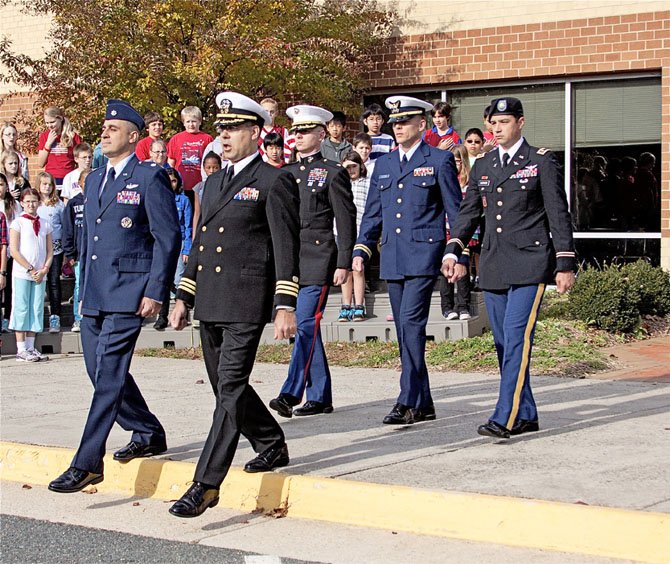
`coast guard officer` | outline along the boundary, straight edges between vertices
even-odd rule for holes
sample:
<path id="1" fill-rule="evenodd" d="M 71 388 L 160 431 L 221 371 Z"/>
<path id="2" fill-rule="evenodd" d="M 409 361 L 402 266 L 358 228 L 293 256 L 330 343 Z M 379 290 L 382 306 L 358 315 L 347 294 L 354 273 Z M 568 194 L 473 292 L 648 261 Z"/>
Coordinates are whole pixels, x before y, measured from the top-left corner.
<path id="1" fill-rule="evenodd" d="M 404 424 L 436 419 L 435 411 L 431 395 L 425 358 L 426 328 L 434 283 L 439 273 L 446 239 L 445 212 L 451 218 L 457 218 L 461 197 L 454 157 L 451 152 L 430 147 L 422 139 L 426 126 L 425 112 L 434 106 L 419 99 L 394 95 L 386 100 L 398 147 L 397 151 L 382 156 L 376 161 L 358 240 L 354 248 L 353 268 L 361 272 L 381 234 L 380 277 L 388 281 L 389 295 L 397 332 L 401 363 L 400 394 L 394 407 L 382 422 L 386 424 Z M 462 264 L 457 269 L 466 270 Z"/>
<path id="2" fill-rule="evenodd" d="M 499 398 L 494 412 L 489 421 L 477 429 L 480 435 L 502 438 L 539 430 L 537 411 L 530 385 L 529 368 L 536 321 L 546 284 L 555 280 L 559 293 L 567 292 L 574 283 L 575 256 L 570 215 L 565 194 L 562 170 L 555 156 L 548 149 L 531 147 L 522 136 L 524 122 L 522 102 L 514 97 L 492 100 L 489 118 L 498 147 L 478 157 L 471 172 L 469 185 L 457 221 L 452 223 L 452 233 L 442 271 L 454 282 L 461 276 L 453 272 L 456 259 L 466 247 L 479 222 L 480 215 L 485 214 L 487 228 L 482 244 L 479 285 L 484 291 L 485 302 L 493 333 L 501 376 Z"/>
<path id="3" fill-rule="evenodd" d="M 331 377 L 321 336 L 320 323 L 327 301 L 330 285 L 340 285 L 346 282 L 351 267 L 352 251 L 356 236 L 356 209 L 353 198 L 349 174 L 339 163 L 323 158 L 320 149 L 326 130 L 326 123 L 333 118 L 333 113 L 321 108 L 307 105 L 298 105 L 288 109 L 287 114 L 291 119 L 299 161 L 283 167 L 294 175 L 299 186 L 300 200 L 300 287 L 296 312 L 298 327 L 287 378 L 278 397 L 270 401 L 270 407 L 284 417 L 313 415 L 333 412 L 332 401 Z M 300 409 L 292 410 L 301 401 L 306 389 L 306 401 Z M 333 233 L 334 221 L 337 228 L 337 241 Z"/>
<path id="4" fill-rule="evenodd" d="M 218 503 L 220 486 L 230 468 L 241 433 L 259 455 L 244 466 L 245 472 L 263 472 L 289 464 L 289 455 L 283 431 L 249 383 L 261 336 L 275 309 L 275 339 L 294 337 L 296 330 L 295 308 L 298 291 L 299 211 L 298 189 L 294 177 L 284 169 L 277 169 L 263 161 L 257 148 L 262 127 L 271 124 L 271 117 L 261 105 L 243 95 L 233 92 L 222 92 L 217 97 L 218 112 L 217 123 L 220 129 L 224 158 L 229 161 L 228 167 L 210 176 L 206 182 L 199 221 L 186 269 L 178 287 L 175 307 L 170 318 L 173 327 L 180 330 L 186 325 L 187 307 L 195 307 L 194 317 L 200 320 L 200 333 L 205 365 L 216 400 L 212 425 L 196 467 L 193 484 L 169 510 L 171 514 L 180 517 L 195 517 Z"/>
<path id="5" fill-rule="evenodd" d="M 135 146 L 144 127 L 143 119 L 134 108 L 121 100 L 109 100 L 101 137 L 102 151 L 108 159 L 107 166 L 96 169 L 87 178 L 80 287 L 81 313 L 81 338 L 87 372 L 94 386 L 94 393 L 80 445 L 69 469 L 48 485 L 50 490 L 62 493 L 74 492 L 103 480 L 103 459 L 106 441 L 115 421 L 133 433 L 130 444 L 113 454 L 116 460 L 123 461 L 162 453 L 167 449 L 164 429 L 156 417 L 150 412 L 140 391 L 128 370 L 143 319 L 157 314 L 163 301 L 169 299 L 169 284 L 173 278 L 181 241 L 173 195 L 167 175 L 153 163 L 141 163 L 135 155 Z"/>

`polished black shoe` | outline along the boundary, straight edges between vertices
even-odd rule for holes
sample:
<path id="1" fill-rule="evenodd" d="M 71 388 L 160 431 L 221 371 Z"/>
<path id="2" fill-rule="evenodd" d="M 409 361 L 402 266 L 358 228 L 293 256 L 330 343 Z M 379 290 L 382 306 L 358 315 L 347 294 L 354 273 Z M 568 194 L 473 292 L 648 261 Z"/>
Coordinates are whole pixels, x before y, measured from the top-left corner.
<path id="1" fill-rule="evenodd" d="M 90 485 L 94 485 L 102 482 L 104 478 L 103 474 L 94 473 L 71 467 L 60 476 L 51 482 L 47 488 L 51 491 L 61 493 L 71 493 L 78 492 Z"/>
<path id="2" fill-rule="evenodd" d="M 247 463 L 244 467 L 244 471 L 250 473 L 264 472 L 273 470 L 275 468 L 287 466 L 289 463 L 289 455 L 287 445 L 285 444 L 277 447 L 272 447 L 259 454 L 257 457 Z"/>
<path id="3" fill-rule="evenodd" d="M 539 424 L 537 420 L 532 421 L 530 420 L 518 420 L 514 425 L 510 431 L 510 435 L 519 435 L 523 433 L 530 432 L 534 432 L 539 431 Z"/>
<path id="4" fill-rule="evenodd" d="M 150 457 L 164 453 L 168 449 L 164 446 L 152 445 L 147 445 L 132 441 L 124 447 L 115 452 L 113 456 L 114 460 L 122 462 L 127 462 L 136 458 Z"/>
<path id="5" fill-rule="evenodd" d="M 492 437 L 497 438 L 506 439 L 510 438 L 510 432 L 504 427 L 493 421 L 489 420 L 486 424 L 479 426 L 477 431 L 480 435 Z"/>
<path id="6" fill-rule="evenodd" d="M 320 402 L 310 400 L 306 402 L 302 407 L 293 411 L 294 416 L 306 416 L 320 414 L 324 413 L 328 414 L 333 412 L 333 406 L 331 405 Z"/>
<path id="7" fill-rule="evenodd" d="M 156 330 L 162 331 L 166 329 L 168 325 L 168 323 L 167 319 L 160 317 L 159 316 L 153 326 Z"/>
<path id="8" fill-rule="evenodd" d="M 281 394 L 276 398 L 272 399 L 269 403 L 269 407 L 277 412 L 281 416 L 287 418 L 291 418 L 293 414 L 293 408 L 291 404 L 287 401 L 287 395 Z"/>
<path id="9" fill-rule="evenodd" d="M 417 409 L 413 410 L 413 418 L 415 422 L 434 420 L 436 419 L 436 415 L 434 405 L 431 405 L 425 408 Z"/>
<path id="10" fill-rule="evenodd" d="M 392 424 L 396 425 L 413 424 L 415 421 L 413 411 L 410 407 L 397 403 L 390 412 L 383 420 L 383 424 Z"/>
<path id="11" fill-rule="evenodd" d="M 219 490 L 215 488 L 211 488 L 199 482 L 194 482 L 184 495 L 170 507 L 169 513 L 177 517 L 188 518 L 196 517 L 204 513 L 206 509 L 217 506 L 219 499 Z"/>

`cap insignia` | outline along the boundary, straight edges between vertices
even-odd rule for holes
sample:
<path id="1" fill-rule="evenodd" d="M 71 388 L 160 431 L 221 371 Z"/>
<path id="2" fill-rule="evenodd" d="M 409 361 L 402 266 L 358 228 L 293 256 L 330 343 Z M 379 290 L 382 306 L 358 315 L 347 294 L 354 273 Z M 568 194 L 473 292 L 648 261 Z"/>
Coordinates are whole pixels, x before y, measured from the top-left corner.
<path id="1" fill-rule="evenodd" d="M 402 100 L 398 100 L 395 102 L 389 102 L 390 110 L 391 110 L 390 114 L 396 113 L 400 111 L 401 101 Z"/>
<path id="2" fill-rule="evenodd" d="M 222 112 L 226 114 L 230 112 L 232 106 L 232 102 L 231 101 L 227 99 L 223 99 L 220 103 L 220 108 Z"/>
<path id="3" fill-rule="evenodd" d="M 502 99 L 498 101 L 497 106 L 497 110 L 500 111 L 505 111 L 507 108 L 507 101 L 504 99 Z"/>
<path id="4" fill-rule="evenodd" d="M 110 114 L 113 116 L 116 116 L 118 112 L 116 111 L 118 110 L 111 110 Z"/>

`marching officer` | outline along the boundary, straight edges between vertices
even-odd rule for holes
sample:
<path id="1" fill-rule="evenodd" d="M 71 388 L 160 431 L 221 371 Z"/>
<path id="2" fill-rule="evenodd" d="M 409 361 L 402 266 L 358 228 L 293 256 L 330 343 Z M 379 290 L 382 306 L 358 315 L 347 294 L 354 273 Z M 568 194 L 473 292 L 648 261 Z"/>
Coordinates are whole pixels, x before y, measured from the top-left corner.
<path id="1" fill-rule="evenodd" d="M 407 96 L 394 96 L 386 99 L 386 106 L 391 110 L 390 119 L 399 149 L 376 160 L 357 244 L 354 248 L 353 269 L 361 272 L 381 234 L 380 276 L 388 282 L 389 295 L 397 333 L 402 369 L 400 380 L 400 394 L 394 407 L 382 421 L 386 424 L 405 424 L 435 419 L 436 415 L 431 395 L 425 358 L 426 328 L 434 283 L 439 273 L 446 239 L 445 212 L 451 221 L 458 216 L 461 194 L 453 153 L 428 146 L 422 139 L 426 126 L 425 112 L 434 106 L 424 101 Z"/>
<path id="2" fill-rule="evenodd" d="M 454 272 L 454 264 L 475 231 L 481 215 L 485 214 L 487 228 L 482 244 L 480 263 L 480 286 L 484 291 L 485 302 L 493 333 L 501 375 L 500 393 L 495 410 L 488 422 L 477 429 L 480 435 L 502 438 L 539 430 L 537 411 L 530 385 L 529 373 L 530 359 L 537 316 L 546 285 L 555 279 L 558 291 L 562 293 L 568 291 L 574 283 L 575 258 L 571 221 L 564 189 L 563 173 L 555 156 L 548 149 L 531 147 L 522 136 L 524 121 L 522 102 L 514 97 L 493 99 L 488 116 L 498 147 L 478 157 L 471 172 L 469 185 L 457 220 L 452 223 L 452 233 L 442 271 L 454 282 L 461 274 Z"/>
<path id="3" fill-rule="evenodd" d="M 333 113 L 321 108 L 307 105 L 298 105 L 287 109 L 287 115 L 293 120 L 291 133 L 294 134 L 299 161 L 284 168 L 294 175 L 299 186 L 300 200 L 300 287 L 296 311 L 298 327 L 287 378 L 278 397 L 270 401 L 270 407 L 284 417 L 303 416 L 333 412 L 331 378 L 320 330 L 320 323 L 327 301 L 330 285 L 340 285 L 347 281 L 351 267 L 352 251 L 356 236 L 356 209 L 353 198 L 349 174 L 340 164 L 322 157 L 320 148 L 326 132 L 326 123 L 333 118 Z M 306 402 L 301 408 L 293 410 L 301 401 L 306 389 Z M 337 239 L 332 231 L 336 223 Z"/>
<path id="4" fill-rule="evenodd" d="M 263 330 L 275 310 L 275 339 L 294 337 L 296 331 L 295 310 L 298 292 L 299 204 L 297 186 L 292 175 L 263 162 L 258 149 L 258 140 L 263 126 L 271 125 L 271 117 L 263 107 L 245 96 L 234 92 L 224 92 L 217 96 L 218 118 L 224 158 L 229 161 L 227 168 L 211 175 L 206 182 L 199 221 L 185 272 L 179 283 L 175 307 L 170 318 L 171 324 L 178 331 L 186 325 L 188 307 L 195 307 L 194 317 L 200 320 L 200 333 L 205 365 L 216 400 L 213 422 L 197 465 L 192 486 L 168 511 L 177 517 L 195 517 L 218 503 L 220 486 L 229 471 L 241 433 L 259 455 L 244 466 L 246 472 L 261 472 L 288 465 L 289 456 L 283 431 L 248 382 Z"/>
<path id="5" fill-rule="evenodd" d="M 81 314 L 81 339 L 87 373 L 94 386 L 94 393 L 80 445 L 69 469 L 50 483 L 49 490 L 61 493 L 75 492 L 103 480 L 103 459 L 106 441 L 115 421 L 133 434 L 129 444 L 114 454 L 114 460 L 125 462 L 134 458 L 160 454 L 167 449 L 164 429 L 156 417 L 150 412 L 140 391 L 128 370 L 144 318 L 157 315 L 163 301 L 169 300 L 169 286 L 173 278 L 181 241 L 173 195 L 167 175 L 153 163 L 140 162 L 135 155 L 135 146 L 144 127 L 143 119 L 134 108 L 121 100 L 108 100 L 101 138 L 102 151 L 108 159 L 107 165 L 94 170 L 87 178 L 80 288 Z"/>

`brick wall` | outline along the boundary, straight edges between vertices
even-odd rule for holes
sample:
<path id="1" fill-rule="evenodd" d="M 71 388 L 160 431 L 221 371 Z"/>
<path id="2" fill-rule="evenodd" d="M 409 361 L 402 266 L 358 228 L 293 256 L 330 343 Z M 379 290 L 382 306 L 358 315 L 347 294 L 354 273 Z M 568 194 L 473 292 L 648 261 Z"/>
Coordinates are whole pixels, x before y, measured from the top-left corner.
<path id="1" fill-rule="evenodd" d="M 406 91 L 408 87 L 425 87 L 432 90 L 452 84 L 483 83 L 490 81 L 543 78 L 641 71 L 662 71 L 662 172 L 661 183 L 662 205 L 662 261 L 664 268 L 670 268 L 670 10 L 602 17 L 463 30 L 446 33 L 411 35 L 393 38 L 377 49 L 375 69 L 369 75 L 371 90 L 379 92 L 395 90 Z"/>

